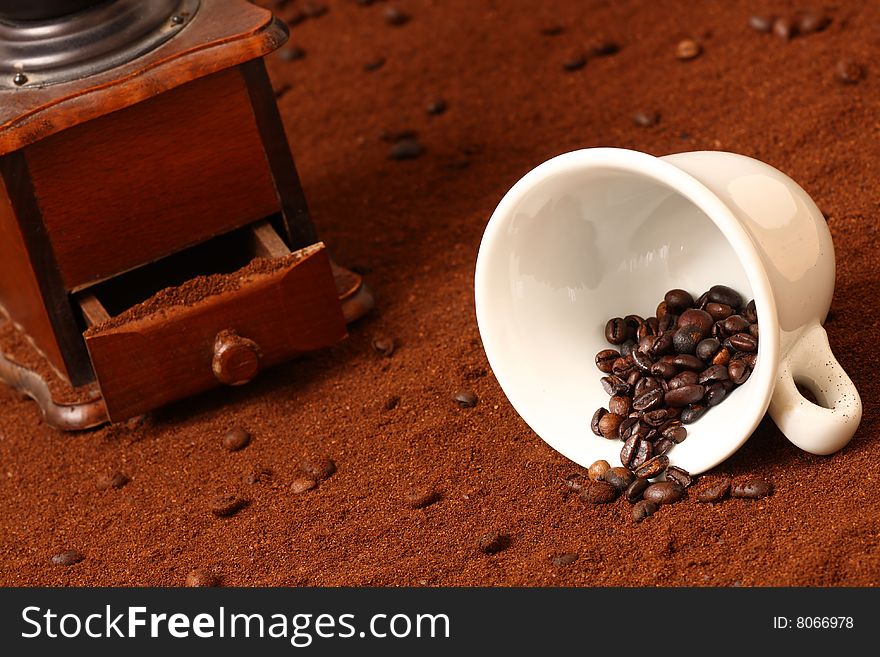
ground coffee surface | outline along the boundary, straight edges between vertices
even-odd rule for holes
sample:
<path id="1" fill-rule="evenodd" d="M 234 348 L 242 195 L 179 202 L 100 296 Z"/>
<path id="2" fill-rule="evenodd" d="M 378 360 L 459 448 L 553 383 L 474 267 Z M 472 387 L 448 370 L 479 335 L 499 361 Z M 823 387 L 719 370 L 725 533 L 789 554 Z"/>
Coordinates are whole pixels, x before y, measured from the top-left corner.
<path id="1" fill-rule="evenodd" d="M 378 306 L 340 345 L 267 372 L 243 389 L 221 390 L 173 405 L 135 423 L 64 436 L 42 425 L 36 406 L 0 388 L 0 581 L 1 585 L 182 585 L 193 569 L 211 572 L 227 585 L 871 585 L 880 581 L 880 518 L 876 343 L 879 339 L 876 182 L 880 165 L 878 3 L 837 3 L 827 30 L 787 40 L 749 27 L 751 13 L 789 14 L 805 6 L 786 2 L 396 0 L 410 20 L 396 26 L 385 19 L 390 2 L 327 1 L 323 15 L 299 20 L 305 2 L 282 2 L 281 15 L 295 24 L 287 54 L 272 55 L 268 64 L 290 141 L 319 232 L 339 263 L 366 272 Z M 827 216 L 837 251 L 838 280 L 828 330 L 834 351 L 861 391 L 866 410 L 861 428 L 848 448 L 832 457 L 812 457 L 789 444 L 769 420 L 718 472 L 768 478 L 776 489 L 768 499 L 699 504 L 689 497 L 634 525 L 627 501 L 591 506 L 566 493 L 565 478 L 580 469 L 545 445 L 512 410 L 488 367 L 475 323 L 472 286 L 476 253 L 486 221 L 502 196 L 523 174 L 552 155 L 590 146 L 620 146 L 660 154 L 703 149 L 731 150 L 767 161 L 802 183 Z M 236 452 L 223 449 L 223 435 L 236 426 L 251 432 L 251 443 Z M 842 58 L 864 66 L 862 79 L 843 84 L 834 73 Z M 693 37 L 703 52 L 686 62 L 676 58 L 676 44 Z M 219 495 L 248 502 L 229 516 L 212 513 Z M 607 39 L 620 44 L 619 52 L 572 63 Z M 85 557 L 73 566 L 53 565 L 50 557 L 72 549 Z M 476 406 L 463 409 L 452 397 L 461 389 L 476 392 Z M 632 119 L 637 112 L 660 120 L 645 127 Z"/>

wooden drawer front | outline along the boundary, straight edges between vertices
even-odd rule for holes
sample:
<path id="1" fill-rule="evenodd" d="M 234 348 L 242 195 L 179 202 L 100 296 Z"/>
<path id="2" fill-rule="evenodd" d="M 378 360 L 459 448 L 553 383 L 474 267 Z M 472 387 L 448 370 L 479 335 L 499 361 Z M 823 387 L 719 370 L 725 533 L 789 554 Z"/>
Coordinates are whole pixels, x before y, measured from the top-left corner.
<path id="1" fill-rule="evenodd" d="M 123 420 L 159 407 L 169 402 L 221 385 L 212 369 L 217 335 L 230 330 L 259 346 L 261 368 L 278 363 L 298 354 L 333 344 L 347 335 L 326 251 L 321 244 L 297 252 L 302 258 L 273 271 L 241 278 L 237 289 L 208 296 L 188 306 L 173 306 L 154 314 L 103 329 L 99 325 L 85 332 L 86 342 L 110 417 L 114 421 Z"/>
<path id="2" fill-rule="evenodd" d="M 56 134 L 27 148 L 25 153 L 42 217 L 67 289 L 74 291 L 274 213 L 280 208 L 242 75 L 237 67 L 201 79 L 128 108 Z"/>

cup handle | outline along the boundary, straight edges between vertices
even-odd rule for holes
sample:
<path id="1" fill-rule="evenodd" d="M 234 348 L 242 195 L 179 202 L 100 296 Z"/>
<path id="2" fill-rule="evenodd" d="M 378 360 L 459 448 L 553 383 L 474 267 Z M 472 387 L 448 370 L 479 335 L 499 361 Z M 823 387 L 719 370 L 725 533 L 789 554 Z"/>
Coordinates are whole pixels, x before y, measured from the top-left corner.
<path id="1" fill-rule="evenodd" d="M 855 386 L 832 353 L 825 329 L 817 322 L 806 328 L 780 363 L 778 378 L 769 407 L 769 413 L 781 431 L 793 444 L 810 453 L 821 455 L 831 454 L 845 446 L 855 433 L 862 417 L 862 403 Z M 799 391 L 796 384 L 808 388 L 822 405 L 816 404 L 805 398 Z"/>

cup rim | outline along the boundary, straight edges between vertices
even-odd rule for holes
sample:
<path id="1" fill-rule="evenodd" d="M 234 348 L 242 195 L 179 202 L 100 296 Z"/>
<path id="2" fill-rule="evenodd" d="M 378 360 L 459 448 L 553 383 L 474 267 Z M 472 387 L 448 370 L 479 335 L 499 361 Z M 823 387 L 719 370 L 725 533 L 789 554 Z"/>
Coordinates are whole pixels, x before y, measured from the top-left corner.
<path id="1" fill-rule="evenodd" d="M 514 409 L 532 429 L 537 425 L 530 421 L 529 412 L 517 407 L 509 391 L 510 386 L 501 357 L 488 333 L 489 319 L 487 315 L 491 292 L 487 283 L 494 242 L 517 206 L 542 181 L 554 176 L 593 169 L 605 169 L 640 175 L 670 188 L 690 201 L 712 221 L 728 242 L 742 264 L 751 288 L 762 330 L 756 366 L 748 382 L 758 388 L 756 396 L 762 399 L 762 405 L 752 407 L 748 430 L 728 444 L 728 448 L 701 463 L 699 468 L 692 468 L 694 474 L 709 470 L 733 455 L 752 435 L 767 411 L 775 384 L 780 356 L 779 326 L 774 294 L 761 258 L 751 237 L 725 202 L 695 177 L 660 157 L 628 149 L 602 147 L 576 150 L 556 156 L 535 167 L 514 184 L 501 200 L 490 218 L 481 241 L 475 268 L 475 310 L 483 347 L 495 377 Z M 541 438 L 568 458 L 575 460 L 553 441 L 539 434 Z"/>

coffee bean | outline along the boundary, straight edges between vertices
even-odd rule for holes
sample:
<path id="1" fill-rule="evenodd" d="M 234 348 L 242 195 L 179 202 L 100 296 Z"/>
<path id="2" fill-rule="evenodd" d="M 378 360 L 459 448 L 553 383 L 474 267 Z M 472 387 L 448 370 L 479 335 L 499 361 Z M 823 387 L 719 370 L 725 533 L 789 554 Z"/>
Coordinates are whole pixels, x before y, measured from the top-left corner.
<path id="1" fill-rule="evenodd" d="M 659 427 L 669 420 L 669 413 L 667 408 L 661 408 L 651 411 L 645 412 L 642 417 L 643 422 L 652 427 Z"/>
<path id="2" fill-rule="evenodd" d="M 290 489 L 292 493 L 298 495 L 304 493 L 317 487 L 318 483 L 315 479 L 307 475 L 302 474 L 294 478 L 291 484 Z"/>
<path id="3" fill-rule="evenodd" d="M 753 324 L 758 321 L 755 301 L 751 300 L 747 305 L 742 314 L 744 318 L 748 321 Z"/>
<path id="4" fill-rule="evenodd" d="M 674 420 L 669 422 L 661 428 L 661 436 L 665 439 L 671 440 L 677 444 L 683 442 L 687 435 L 687 431 L 680 420 Z"/>
<path id="5" fill-rule="evenodd" d="M 748 352 L 753 352 L 757 350 L 757 339 L 749 333 L 738 333 L 729 337 L 729 340 L 731 345 L 739 351 Z"/>
<path id="6" fill-rule="evenodd" d="M 713 365 L 717 365 L 724 366 L 728 364 L 730 360 L 730 352 L 726 347 L 722 347 L 714 357 L 713 356 L 712 363 Z"/>
<path id="7" fill-rule="evenodd" d="M 584 68 L 587 62 L 587 57 L 583 54 L 573 54 L 562 62 L 562 67 L 565 72 L 574 72 Z"/>
<path id="8" fill-rule="evenodd" d="M 687 471 L 677 466 L 669 466 L 666 471 L 666 478 L 677 483 L 683 488 L 687 488 L 693 483 L 693 479 Z"/>
<path id="9" fill-rule="evenodd" d="M 719 382 L 708 386 L 706 389 L 705 402 L 708 407 L 713 407 L 721 403 L 725 399 L 727 392 L 726 388 Z"/>
<path id="10" fill-rule="evenodd" d="M 696 385 L 689 385 L 676 388 L 668 391 L 664 396 L 664 400 L 667 405 L 681 408 L 697 402 L 701 400 L 705 394 L 705 387 L 698 384 Z"/>
<path id="11" fill-rule="evenodd" d="M 664 392 L 662 388 L 657 387 L 648 390 L 633 400 L 633 409 L 640 411 L 646 411 L 655 408 L 663 402 L 664 398 Z"/>
<path id="12" fill-rule="evenodd" d="M 590 425 L 592 431 L 595 435 L 600 436 L 602 435 L 599 428 L 599 424 L 603 416 L 608 413 L 608 410 L 600 406 L 594 413 L 591 420 Z"/>
<path id="13" fill-rule="evenodd" d="M 625 440 L 620 452 L 620 459 L 622 466 L 629 467 L 641 442 L 641 438 L 637 434 L 633 434 Z"/>
<path id="14" fill-rule="evenodd" d="M 645 325 L 645 319 L 639 315 L 631 314 L 627 315 L 623 318 L 625 323 L 632 334 L 634 335 L 639 327 Z"/>
<path id="15" fill-rule="evenodd" d="M 639 477 L 634 480 L 626 490 L 624 494 L 626 499 L 631 503 L 634 503 L 641 499 L 643 492 L 649 485 L 648 479 L 644 477 Z"/>
<path id="16" fill-rule="evenodd" d="M 626 341 L 631 338 L 629 329 L 623 319 L 619 317 L 610 319 L 606 324 L 605 331 L 605 337 L 608 342 L 615 345 L 624 343 Z"/>
<path id="17" fill-rule="evenodd" d="M 212 499 L 210 506 L 210 510 L 212 514 L 218 517 L 227 517 L 233 515 L 242 509 L 248 504 L 247 500 L 234 495 L 218 495 Z"/>
<path id="18" fill-rule="evenodd" d="M 748 353 L 743 353 L 738 355 L 737 358 L 743 361 L 749 368 L 753 370 L 756 364 L 757 360 L 757 354 L 753 352 Z"/>
<path id="19" fill-rule="evenodd" d="M 700 55 L 702 51 L 701 45 L 692 39 L 683 39 L 676 45 L 675 54 L 676 58 L 683 61 L 694 59 Z"/>
<path id="20" fill-rule="evenodd" d="M 567 566 L 572 564 L 577 561 L 578 557 L 578 553 L 564 553 L 555 555 L 551 559 L 551 561 L 554 566 L 561 567 Z"/>
<path id="21" fill-rule="evenodd" d="M 704 334 L 700 327 L 693 325 L 689 325 L 679 328 L 675 333 L 673 339 L 673 344 L 675 352 L 679 354 L 694 354 L 697 345 L 702 341 Z"/>
<path id="22" fill-rule="evenodd" d="M 631 484 L 635 477 L 631 471 L 624 467 L 613 467 L 608 470 L 605 475 L 605 481 L 609 483 L 613 486 L 620 492 L 624 491 Z"/>
<path id="23" fill-rule="evenodd" d="M 635 504 L 632 511 L 632 517 L 634 522 L 639 523 L 656 512 L 659 507 L 653 502 L 643 499 Z"/>
<path id="24" fill-rule="evenodd" d="M 650 356 L 644 351 L 637 349 L 632 352 L 631 356 L 638 369 L 644 373 L 650 372 L 650 369 L 653 362 Z"/>
<path id="25" fill-rule="evenodd" d="M 622 356 L 618 351 L 611 349 L 606 349 L 597 353 L 595 360 L 597 368 L 604 373 L 611 373 L 614 362 Z"/>
<path id="26" fill-rule="evenodd" d="M 661 118 L 659 112 L 653 111 L 640 110 L 633 114 L 633 121 L 637 126 L 644 127 L 651 127 L 658 124 Z"/>
<path id="27" fill-rule="evenodd" d="M 85 556 L 81 553 L 75 550 L 67 550 L 53 555 L 50 559 L 51 565 L 62 566 L 72 566 L 84 560 Z"/>
<path id="28" fill-rule="evenodd" d="M 714 322 L 722 321 L 734 314 L 734 309 L 725 304 L 711 302 L 706 305 L 706 311 L 712 318 Z"/>
<path id="29" fill-rule="evenodd" d="M 651 484 L 643 493 L 643 498 L 658 505 L 669 504 L 676 502 L 682 498 L 684 494 L 684 488 L 677 483 L 672 481 L 665 481 Z"/>
<path id="30" fill-rule="evenodd" d="M 368 72 L 374 72 L 379 70 L 385 65 L 386 61 L 385 57 L 380 56 L 370 60 L 363 65 L 363 69 Z"/>
<path id="31" fill-rule="evenodd" d="M 655 456 L 663 455 L 668 453 L 674 446 L 676 443 L 668 438 L 661 438 L 654 442 L 654 450 Z"/>
<path id="32" fill-rule="evenodd" d="M 128 476 L 120 472 L 113 472 L 100 475 L 96 478 L 95 485 L 98 490 L 119 489 L 125 486 L 130 480 Z"/>
<path id="33" fill-rule="evenodd" d="M 669 458 L 664 455 L 658 455 L 650 458 L 636 468 L 634 474 L 638 477 L 649 479 L 656 477 L 669 467 Z"/>
<path id="34" fill-rule="evenodd" d="M 414 488 L 407 492 L 404 498 L 405 502 L 410 508 L 419 509 L 429 506 L 439 501 L 441 497 L 440 493 L 436 490 L 432 488 Z"/>
<path id="35" fill-rule="evenodd" d="M 246 431 L 239 427 L 231 429 L 222 437 L 222 444 L 223 448 L 230 452 L 240 450 L 247 446 L 251 439 L 251 435 Z"/>
<path id="36" fill-rule="evenodd" d="M 602 481 L 610 468 L 610 464 L 605 460 L 598 460 L 589 466 L 588 471 L 588 476 L 591 481 Z"/>
<path id="37" fill-rule="evenodd" d="M 731 361 L 728 367 L 729 378 L 735 385 L 742 385 L 749 378 L 751 371 L 745 362 L 740 359 L 736 359 Z"/>
<path id="38" fill-rule="evenodd" d="M 649 351 L 654 357 L 658 357 L 667 354 L 672 351 L 673 347 L 674 331 L 667 329 L 663 333 L 655 337 L 652 342 Z"/>
<path id="39" fill-rule="evenodd" d="M 444 114 L 447 108 L 447 104 L 445 100 L 438 98 L 431 102 L 426 106 L 426 110 L 429 115 L 439 115 Z"/>
<path id="40" fill-rule="evenodd" d="M 409 22 L 410 16 L 396 7 L 390 6 L 385 9 L 384 15 L 387 23 L 392 26 L 398 27 L 404 25 Z"/>
<path id="41" fill-rule="evenodd" d="M 390 158 L 398 161 L 414 159 L 422 155 L 425 150 L 423 145 L 415 138 L 406 138 L 395 142 L 392 146 L 390 152 Z"/>
<path id="42" fill-rule="evenodd" d="M 774 17 L 763 16 L 759 15 L 752 15 L 749 19 L 749 26 L 756 31 L 764 33 L 769 33 L 773 27 Z"/>
<path id="43" fill-rule="evenodd" d="M 186 576 L 185 583 L 185 587 L 216 587 L 220 585 L 220 580 L 209 571 L 202 569 L 194 569 Z"/>
<path id="44" fill-rule="evenodd" d="M 691 325 L 698 327 L 701 332 L 703 337 L 706 337 L 710 331 L 714 322 L 709 314 L 703 310 L 693 308 L 684 311 L 678 318 L 677 325 L 679 328 Z"/>
<path id="45" fill-rule="evenodd" d="M 630 386 L 618 376 L 614 375 L 601 378 L 602 387 L 609 396 L 630 394 Z"/>
<path id="46" fill-rule="evenodd" d="M 757 324 L 751 324 L 749 327 L 749 334 L 757 340 L 759 339 L 759 325 Z"/>
<path id="47" fill-rule="evenodd" d="M 254 465 L 249 470 L 247 474 L 243 478 L 244 482 L 250 485 L 254 485 L 258 483 L 271 480 L 273 474 L 270 468 L 259 465 Z"/>
<path id="48" fill-rule="evenodd" d="M 708 291 L 702 294 L 695 302 L 695 308 L 701 309 L 705 310 L 705 308 L 709 301 L 708 295 Z"/>
<path id="49" fill-rule="evenodd" d="M 723 321 L 723 328 L 724 334 L 728 336 L 748 330 L 749 323 L 746 319 L 739 315 L 732 315 Z"/>
<path id="50" fill-rule="evenodd" d="M 622 356 L 625 357 L 629 356 L 636 346 L 636 343 L 632 340 L 628 340 L 619 346 L 621 347 L 620 351 Z"/>
<path id="51" fill-rule="evenodd" d="M 772 31 L 775 35 L 786 40 L 789 40 L 797 35 L 797 26 L 789 17 L 779 17 L 774 20 Z"/>
<path id="52" fill-rule="evenodd" d="M 454 392 L 452 399 L 462 409 L 472 408 L 476 406 L 478 402 L 478 396 L 471 390 L 464 389 Z"/>
<path id="53" fill-rule="evenodd" d="M 721 501 L 727 496 L 731 486 L 731 481 L 729 477 L 725 476 L 715 476 L 707 477 L 703 476 L 694 491 L 694 495 L 697 502 L 704 503 L 713 503 Z"/>
<path id="54" fill-rule="evenodd" d="M 598 425 L 599 431 L 601 436 L 608 439 L 617 439 L 619 436 L 619 427 L 624 418 L 621 416 L 614 413 L 606 413 L 600 418 Z"/>
<path id="55" fill-rule="evenodd" d="M 634 368 L 634 363 L 632 362 L 631 355 L 618 358 L 612 363 L 612 373 L 619 377 L 628 377 Z"/>
<path id="56" fill-rule="evenodd" d="M 741 308 L 743 300 L 740 294 L 731 288 L 723 285 L 715 285 L 710 288 L 707 294 L 708 301 L 727 305 L 733 308 Z"/>
<path id="57" fill-rule="evenodd" d="M 592 481 L 581 491 L 580 498 L 583 502 L 593 504 L 604 504 L 612 502 L 617 499 L 620 492 L 615 486 L 610 483 L 603 481 Z"/>
<path id="58" fill-rule="evenodd" d="M 712 365 L 699 374 L 698 382 L 701 384 L 711 383 L 729 379 L 727 367 L 716 365 Z"/>
<path id="59" fill-rule="evenodd" d="M 696 421 L 702 417 L 708 409 L 708 407 L 703 405 L 695 404 L 683 410 L 680 417 L 682 424 L 690 424 Z"/>
<path id="60" fill-rule="evenodd" d="M 478 545 L 479 550 L 486 554 L 494 554 L 503 550 L 510 545 L 510 537 L 497 531 L 491 531 L 484 534 L 479 538 Z"/>
<path id="61" fill-rule="evenodd" d="M 731 485 L 730 495 L 735 498 L 758 499 L 768 496 L 772 493 L 772 485 L 765 480 L 756 477 L 736 482 Z"/>
<path id="62" fill-rule="evenodd" d="M 636 338 L 640 343 L 647 338 L 657 336 L 657 328 L 658 324 L 656 318 L 652 317 L 646 320 L 636 328 Z M 653 345 L 654 340 L 647 340 L 646 345 Z"/>
<path id="63" fill-rule="evenodd" d="M 677 372 L 675 366 L 670 363 L 658 361 L 651 366 L 651 372 L 655 377 L 659 377 L 665 380 L 671 379 Z"/>
<path id="64" fill-rule="evenodd" d="M 669 390 L 674 390 L 678 388 L 690 385 L 694 385 L 698 383 L 698 375 L 696 371 L 685 371 L 678 374 L 669 380 L 668 385 Z"/>
<path id="65" fill-rule="evenodd" d="M 677 354 L 672 361 L 675 366 L 681 369 L 691 370 L 695 372 L 701 371 L 705 366 L 704 362 L 695 356 L 690 354 Z"/>
<path id="66" fill-rule="evenodd" d="M 679 315 L 686 310 L 694 307 L 694 299 L 690 293 L 681 289 L 672 289 L 667 292 L 664 297 L 664 301 L 667 310 Z"/>
<path id="67" fill-rule="evenodd" d="M 641 372 L 636 368 L 629 373 L 626 379 L 626 383 L 630 386 L 631 390 L 643 377 Z"/>
<path id="68" fill-rule="evenodd" d="M 377 336 L 372 339 L 371 345 L 374 351 L 382 356 L 389 357 L 394 353 L 396 345 L 393 338 L 386 336 Z"/>
<path id="69" fill-rule="evenodd" d="M 831 18 L 821 11 L 808 11 L 801 14 L 798 18 L 797 25 L 799 33 L 805 35 L 823 31 L 831 24 Z"/>
<path id="70" fill-rule="evenodd" d="M 612 396 L 609 401 L 609 412 L 626 417 L 632 410 L 632 400 L 630 397 L 622 396 Z"/>
<path id="71" fill-rule="evenodd" d="M 653 446 L 646 437 L 639 442 L 636 452 L 632 459 L 630 466 L 633 469 L 637 469 L 653 457 Z"/>
<path id="72" fill-rule="evenodd" d="M 714 357 L 717 354 L 721 347 L 721 343 L 715 338 L 706 338 L 698 343 L 694 354 L 703 361 L 708 361 Z"/>
<path id="73" fill-rule="evenodd" d="M 300 470 L 317 480 L 321 481 L 328 478 L 336 472 L 336 466 L 333 460 L 326 456 L 322 455 L 310 455 L 300 463 Z"/>

